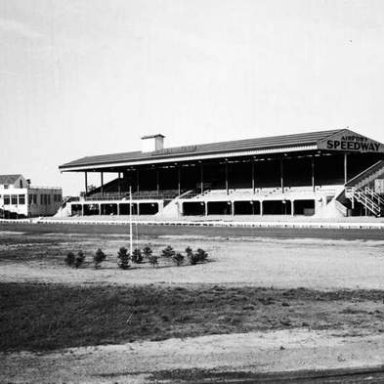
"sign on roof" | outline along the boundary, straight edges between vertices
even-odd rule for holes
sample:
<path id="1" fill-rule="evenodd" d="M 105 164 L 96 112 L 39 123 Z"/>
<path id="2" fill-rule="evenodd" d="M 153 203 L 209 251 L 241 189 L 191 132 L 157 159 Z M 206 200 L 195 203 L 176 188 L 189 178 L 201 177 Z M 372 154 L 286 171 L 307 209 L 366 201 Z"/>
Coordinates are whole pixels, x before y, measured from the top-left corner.
<path id="1" fill-rule="evenodd" d="M 331 136 L 323 140 L 318 143 L 318 148 L 324 150 L 348 152 L 371 153 L 384 153 L 384 145 L 378 142 L 358 134 L 346 129 Z"/>

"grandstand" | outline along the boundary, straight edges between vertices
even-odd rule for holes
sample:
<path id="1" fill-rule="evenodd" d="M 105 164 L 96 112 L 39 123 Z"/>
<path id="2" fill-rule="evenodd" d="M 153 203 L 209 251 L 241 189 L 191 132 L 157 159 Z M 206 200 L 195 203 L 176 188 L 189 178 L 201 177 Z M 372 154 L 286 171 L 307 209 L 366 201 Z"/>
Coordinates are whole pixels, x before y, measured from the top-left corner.
<path id="1" fill-rule="evenodd" d="M 131 209 L 133 215 L 148 215 L 166 218 L 222 216 L 228 218 L 242 216 L 256 217 L 268 215 L 328 217 L 340 217 L 362 215 L 381 216 L 384 212 L 384 145 L 378 142 L 347 129 L 342 129 L 217 143 L 164 148 L 164 135 L 146 136 L 142 138 L 143 146 L 141 151 L 86 157 L 62 165 L 58 168 L 63 172 L 82 172 L 85 178 L 85 192 L 82 200 L 68 203 L 62 214 L 70 215 L 128 215 Z M 100 185 L 92 191 L 88 191 L 88 177 L 90 173 L 100 173 Z M 116 173 L 116 178 L 108 183 L 103 183 L 104 173 Z M 130 210 L 129 191 L 130 187 L 132 191 L 132 206 Z"/>

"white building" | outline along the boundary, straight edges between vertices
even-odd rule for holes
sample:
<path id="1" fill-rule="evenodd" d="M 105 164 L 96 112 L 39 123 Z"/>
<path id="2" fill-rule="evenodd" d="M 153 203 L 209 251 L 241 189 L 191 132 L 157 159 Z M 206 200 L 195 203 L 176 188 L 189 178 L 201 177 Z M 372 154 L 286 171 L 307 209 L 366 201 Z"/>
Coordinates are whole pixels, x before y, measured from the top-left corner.
<path id="1" fill-rule="evenodd" d="M 37 216 L 47 216 L 54 215 L 60 207 L 62 200 L 62 189 L 58 187 L 38 187 L 30 185 L 30 180 L 25 179 L 20 173 L 15 175 L 0 175 L 0 215 L 4 217 L 8 217 L 12 218 L 22 216 L 28 217 Z"/>

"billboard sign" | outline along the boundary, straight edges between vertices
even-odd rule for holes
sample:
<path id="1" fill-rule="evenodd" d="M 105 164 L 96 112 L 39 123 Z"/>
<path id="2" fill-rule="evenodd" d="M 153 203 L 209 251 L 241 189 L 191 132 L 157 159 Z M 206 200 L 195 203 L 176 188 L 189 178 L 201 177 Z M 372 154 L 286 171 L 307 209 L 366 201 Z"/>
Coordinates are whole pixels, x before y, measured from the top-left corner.
<path id="1" fill-rule="evenodd" d="M 320 149 L 334 151 L 350 152 L 369 153 L 384 153 L 384 145 L 378 142 L 358 134 L 346 129 L 319 142 L 317 147 Z"/>

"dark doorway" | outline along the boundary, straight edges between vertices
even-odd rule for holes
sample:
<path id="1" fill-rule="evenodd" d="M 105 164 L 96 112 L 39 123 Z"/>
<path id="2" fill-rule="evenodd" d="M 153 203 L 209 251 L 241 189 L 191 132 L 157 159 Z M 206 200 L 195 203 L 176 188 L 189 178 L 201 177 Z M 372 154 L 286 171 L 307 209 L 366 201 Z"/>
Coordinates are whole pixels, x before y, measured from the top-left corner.
<path id="1" fill-rule="evenodd" d="M 258 201 L 235 201 L 234 204 L 234 215 L 259 215 L 260 213 L 260 202 Z"/>
<path id="2" fill-rule="evenodd" d="M 313 200 L 297 200 L 295 201 L 294 202 L 294 214 L 296 215 L 300 215 L 311 216 L 315 214 L 315 201 Z"/>
<path id="3" fill-rule="evenodd" d="M 120 215 L 128 215 L 130 214 L 129 203 L 121 203 L 120 206 Z M 137 215 L 137 205 L 136 203 L 132 203 L 132 215 Z"/>
<path id="4" fill-rule="evenodd" d="M 82 215 L 82 205 L 80 204 L 72 204 L 71 207 L 71 214 L 74 215 Z"/>
<path id="5" fill-rule="evenodd" d="M 183 215 L 186 216 L 201 216 L 205 215 L 205 203 L 203 202 L 184 202 L 183 205 Z"/>
<path id="6" fill-rule="evenodd" d="M 99 205 L 97 204 L 84 204 L 83 207 L 84 211 L 84 215 L 88 216 L 89 215 L 99 215 L 100 213 Z"/>
<path id="7" fill-rule="evenodd" d="M 153 215 L 157 213 L 158 213 L 159 209 L 158 207 L 158 203 L 140 203 L 139 206 L 139 214 L 142 215 Z"/>
<path id="8" fill-rule="evenodd" d="M 115 203 L 111 204 L 101 204 L 101 214 L 104 215 L 117 215 L 117 204 Z"/>
<path id="9" fill-rule="evenodd" d="M 207 214 L 210 215 L 230 215 L 232 211 L 231 202 L 225 201 L 217 201 L 215 202 L 208 202 L 207 207 Z"/>
<path id="10" fill-rule="evenodd" d="M 291 202 L 288 200 L 268 200 L 263 202 L 263 214 L 266 215 L 290 215 L 291 213 Z"/>

